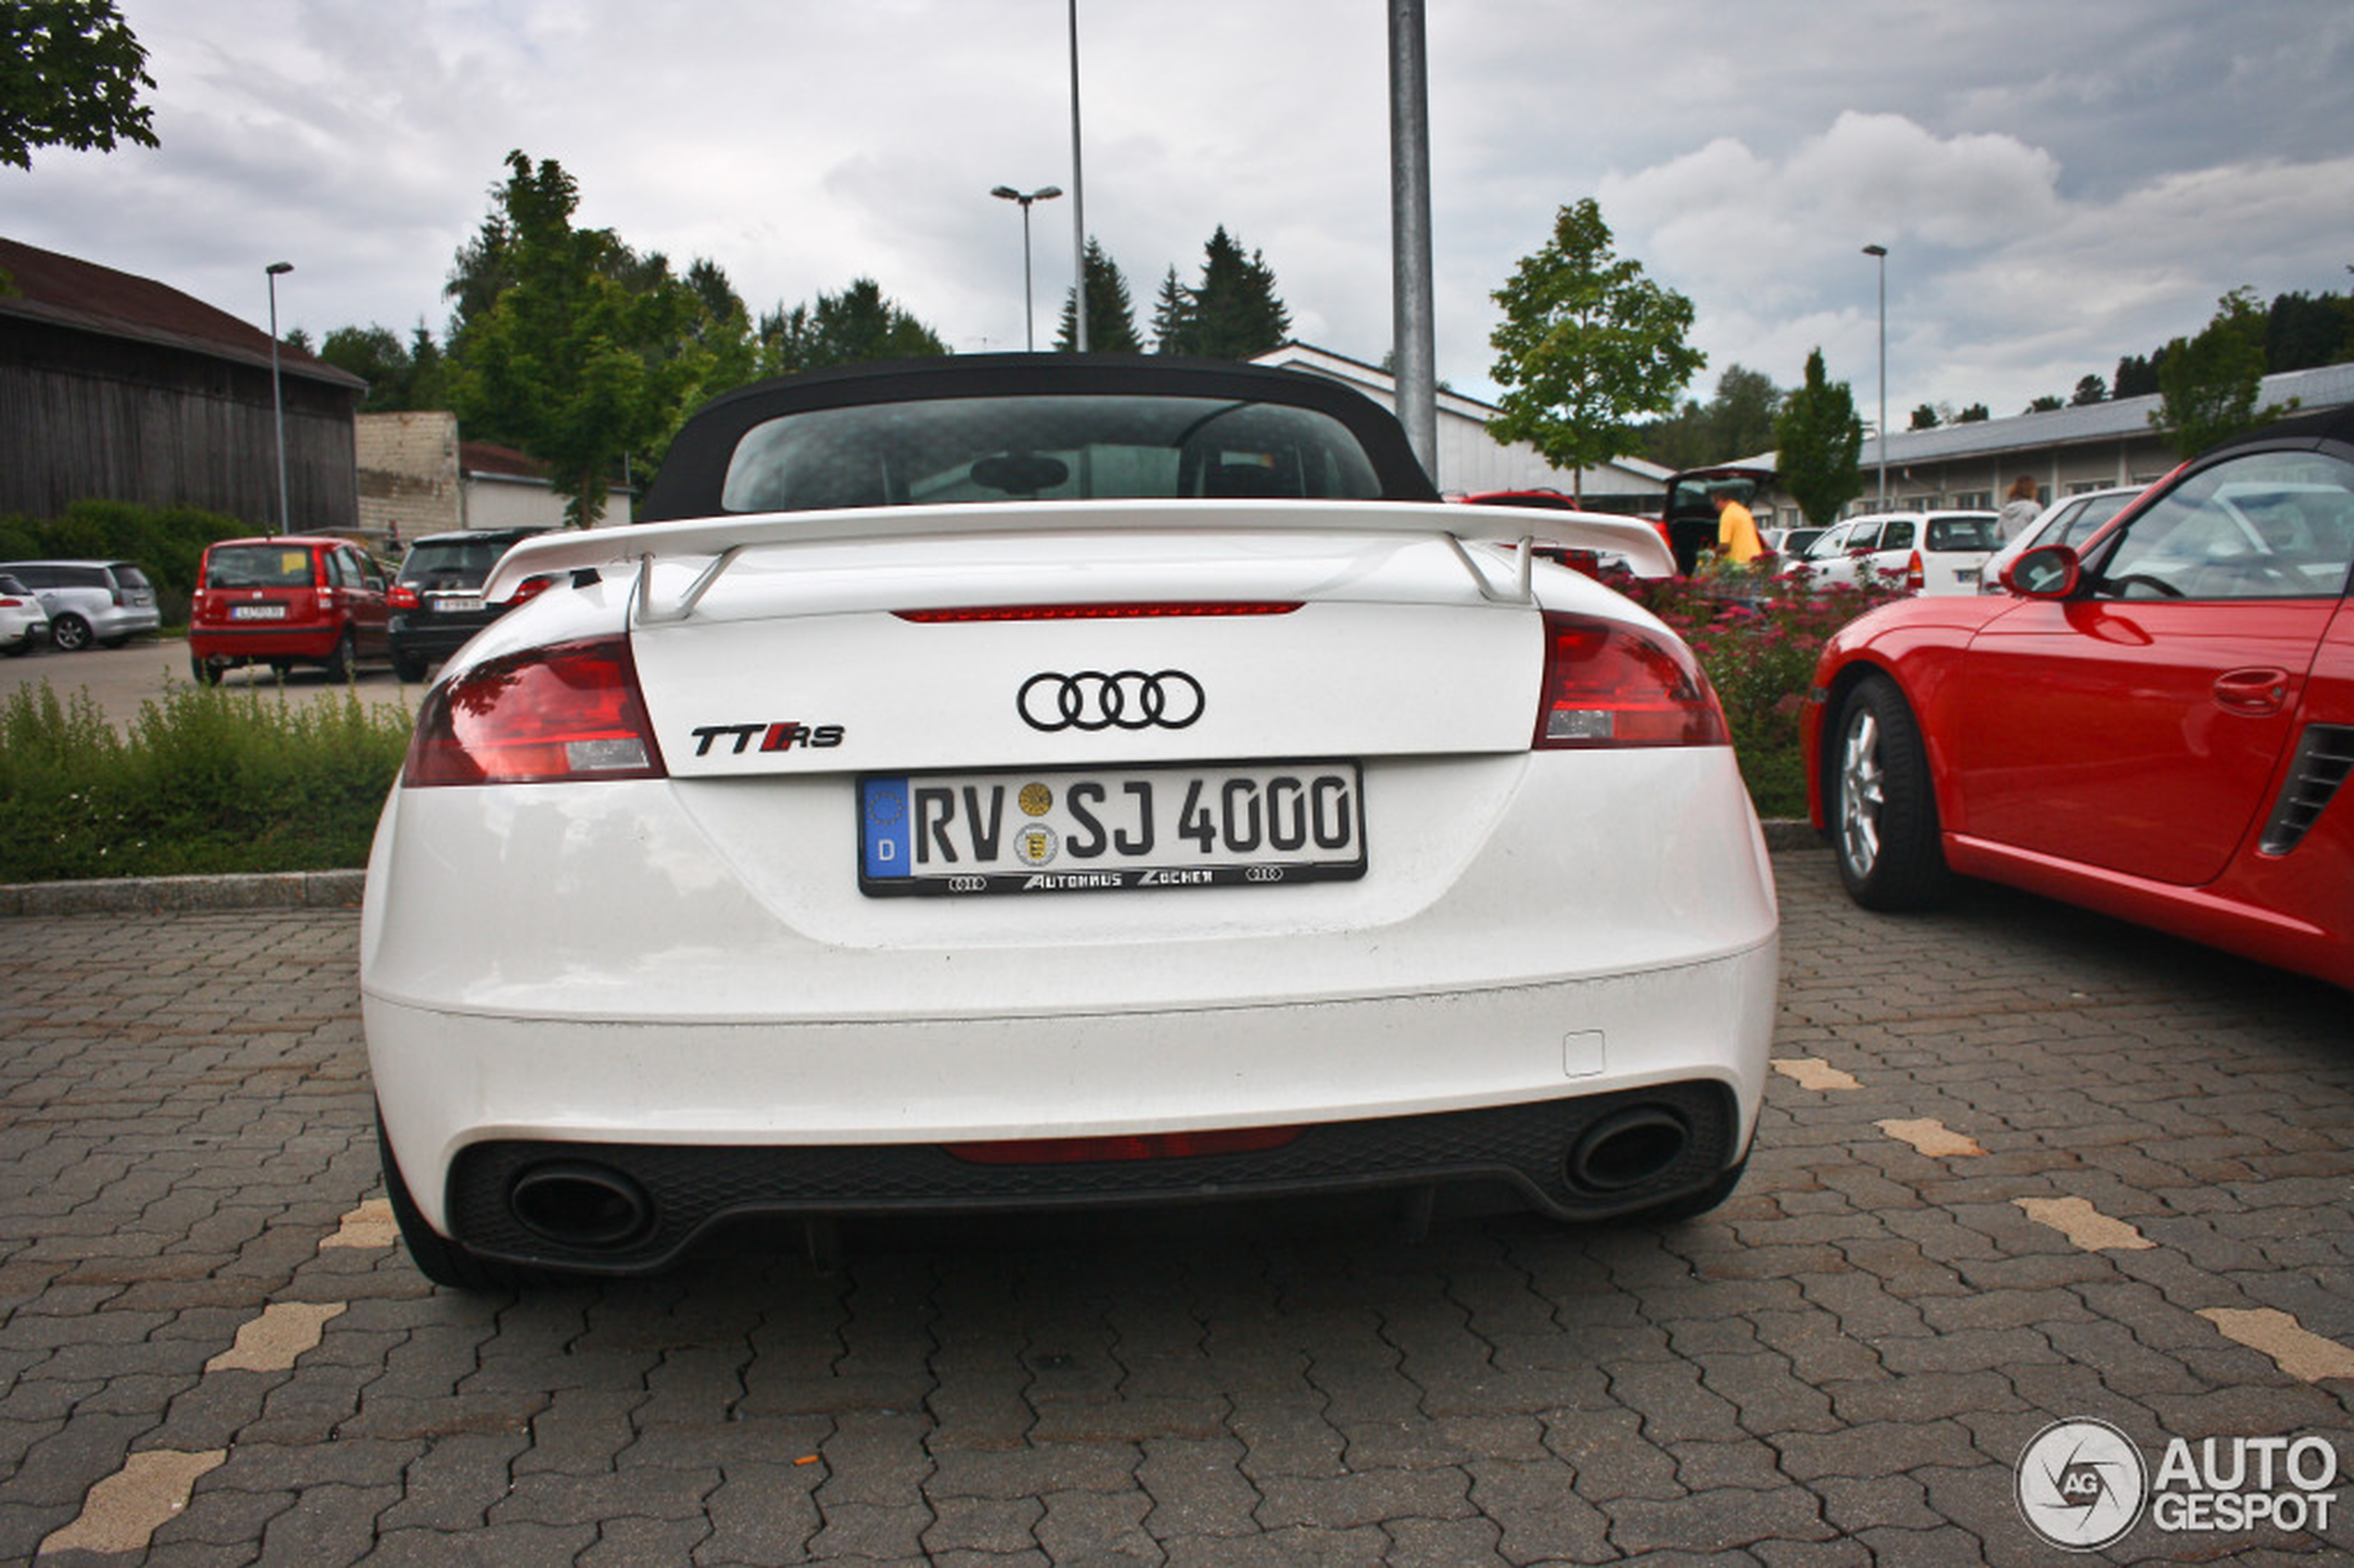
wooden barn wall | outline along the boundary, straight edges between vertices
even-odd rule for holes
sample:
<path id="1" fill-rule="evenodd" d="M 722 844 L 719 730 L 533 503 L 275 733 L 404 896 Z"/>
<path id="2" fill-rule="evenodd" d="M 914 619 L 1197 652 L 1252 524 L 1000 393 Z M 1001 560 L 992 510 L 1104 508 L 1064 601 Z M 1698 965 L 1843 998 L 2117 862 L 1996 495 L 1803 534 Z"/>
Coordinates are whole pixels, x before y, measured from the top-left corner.
<path id="1" fill-rule="evenodd" d="M 187 351 L 78 332 L 18 319 L 0 318 L 0 512 L 53 517 L 82 498 L 191 505 L 247 521 L 259 531 L 276 527 L 277 463 L 269 370 Z M 353 427 L 356 393 L 291 374 L 284 377 L 287 486 L 296 529 L 348 529 L 357 525 L 358 506 Z"/>

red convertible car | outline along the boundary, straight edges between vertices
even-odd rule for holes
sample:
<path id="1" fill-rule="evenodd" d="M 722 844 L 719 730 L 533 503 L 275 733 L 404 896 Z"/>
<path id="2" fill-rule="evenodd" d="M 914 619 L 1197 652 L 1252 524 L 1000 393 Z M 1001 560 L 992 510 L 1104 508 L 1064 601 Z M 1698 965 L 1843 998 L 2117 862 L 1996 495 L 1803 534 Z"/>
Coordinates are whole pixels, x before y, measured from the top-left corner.
<path id="1" fill-rule="evenodd" d="M 1804 727 L 1813 819 L 1830 837 L 1848 891 L 1867 908 L 1899 910 L 1933 904 L 1955 874 L 1997 880 L 2354 988 L 2354 802 L 2334 804 L 2354 762 L 2354 613 L 2346 598 L 2354 555 L 2354 408 L 2277 422 L 2188 462 L 2082 545 L 2035 547 L 2004 572 L 2006 594 L 1909 600 L 1864 614 L 1831 639 L 1817 668 Z"/>

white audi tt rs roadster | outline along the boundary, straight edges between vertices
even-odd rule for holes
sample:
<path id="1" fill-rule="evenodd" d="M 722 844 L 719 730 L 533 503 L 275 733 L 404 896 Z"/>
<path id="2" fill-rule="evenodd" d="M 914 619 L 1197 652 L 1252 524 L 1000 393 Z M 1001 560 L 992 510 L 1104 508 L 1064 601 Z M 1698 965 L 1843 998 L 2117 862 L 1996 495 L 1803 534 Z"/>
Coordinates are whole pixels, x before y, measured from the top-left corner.
<path id="1" fill-rule="evenodd" d="M 374 842 L 363 927 L 362 989 L 388 1188 L 412 1257 L 437 1282 L 481 1287 L 544 1271 L 649 1271 L 733 1218 L 1095 1206 L 1382 1188 L 1444 1210 L 1507 1201 L 1566 1219 L 1697 1213 L 1733 1190 L 1755 1126 L 1775 1005 L 1778 919 L 1768 864 L 1715 697 L 1691 655 L 1661 623 L 1547 552 L 1599 551 L 1666 572 L 1660 536 L 1639 520 L 1441 503 L 1386 411 L 1328 381 L 1251 367 L 1078 356 L 972 357 L 791 378 L 722 397 L 682 429 L 635 525 L 527 540 L 505 555 L 484 596 L 549 575 L 558 583 L 477 636 L 431 689 Z"/>

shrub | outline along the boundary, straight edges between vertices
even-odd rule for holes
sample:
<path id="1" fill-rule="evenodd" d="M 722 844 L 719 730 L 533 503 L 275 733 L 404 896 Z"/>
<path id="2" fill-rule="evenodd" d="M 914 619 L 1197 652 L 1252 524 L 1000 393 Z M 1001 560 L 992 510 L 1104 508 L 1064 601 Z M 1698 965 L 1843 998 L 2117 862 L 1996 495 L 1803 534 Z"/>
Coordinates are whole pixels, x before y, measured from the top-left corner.
<path id="1" fill-rule="evenodd" d="M 146 702 L 126 736 L 118 734 L 85 691 L 60 700 L 45 681 L 15 689 L 0 703 L 0 881 L 349 868 L 364 865 L 376 816 L 401 764 L 412 716 L 399 705 L 362 703 L 357 694 L 283 704 L 262 693 L 175 684 L 159 702 Z"/>
<path id="2" fill-rule="evenodd" d="M 1825 644 L 1837 630 L 1870 608 L 1905 596 L 1899 577 L 1865 586 L 1816 583 L 1803 569 L 1783 578 L 1745 578 L 1734 574 L 1643 579 L 1614 575 L 1611 585 L 1663 619 L 1692 647 L 1723 704 L 1747 787 L 1762 817 L 1803 817 L 1807 813 L 1799 728 L 1815 665 Z"/>
<path id="3" fill-rule="evenodd" d="M 0 561 L 26 559 L 117 559 L 133 561 L 145 570 L 157 589 L 158 608 L 167 626 L 184 625 L 203 549 L 212 541 L 254 533 L 254 526 L 238 519 L 185 506 L 151 506 L 121 501 L 85 499 L 71 503 L 61 517 L 39 521 L 20 514 L 0 516 Z"/>

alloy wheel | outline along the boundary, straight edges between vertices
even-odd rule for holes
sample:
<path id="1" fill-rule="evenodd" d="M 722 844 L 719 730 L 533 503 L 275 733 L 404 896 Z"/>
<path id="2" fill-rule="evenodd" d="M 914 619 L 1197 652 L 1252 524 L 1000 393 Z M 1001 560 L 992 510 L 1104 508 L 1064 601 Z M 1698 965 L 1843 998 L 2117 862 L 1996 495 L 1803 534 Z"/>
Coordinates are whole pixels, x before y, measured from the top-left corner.
<path id="1" fill-rule="evenodd" d="M 1852 872 L 1859 878 L 1868 877 L 1880 854 L 1880 828 L 1885 799 L 1879 721 L 1868 706 L 1858 704 L 1851 716 L 1843 740 L 1839 781 L 1839 828 L 1842 853 Z"/>

